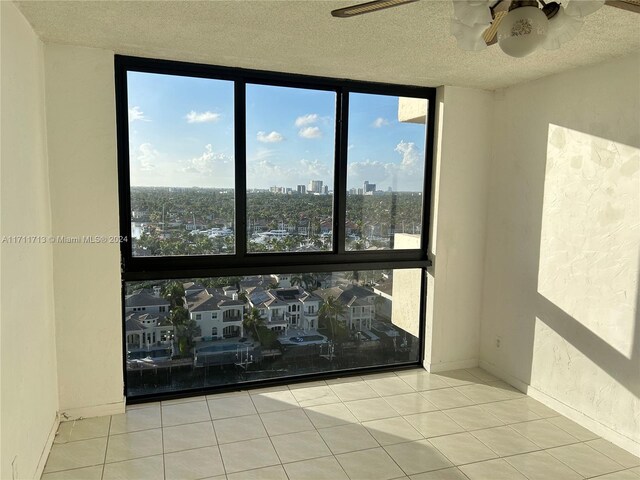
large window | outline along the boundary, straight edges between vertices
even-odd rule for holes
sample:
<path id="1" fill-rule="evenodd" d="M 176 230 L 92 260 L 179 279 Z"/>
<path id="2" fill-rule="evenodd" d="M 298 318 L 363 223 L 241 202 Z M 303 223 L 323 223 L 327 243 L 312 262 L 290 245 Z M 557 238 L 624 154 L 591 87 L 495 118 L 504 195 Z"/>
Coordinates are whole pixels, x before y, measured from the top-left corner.
<path id="1" fill-rule="evenodd" d="M 335 154 L 335 126 L 336 92 L 249 84 L 246 88 L 247 202 L 247 235 L 249 252 L 287 252 L 332 251 L 334 158 Z"/>
<path id="2" fill-rule="evenodd" d="M 403 365 L 418 365 L 422 358 L 425 267 L 429 265 L 427 250 L 434 90 L 426 88 L 377 84 L 116 56 L 116 73 L 121 233 L 126 240 L 122 245 L 124 358 L 128 401 L 305 378 Z"/>

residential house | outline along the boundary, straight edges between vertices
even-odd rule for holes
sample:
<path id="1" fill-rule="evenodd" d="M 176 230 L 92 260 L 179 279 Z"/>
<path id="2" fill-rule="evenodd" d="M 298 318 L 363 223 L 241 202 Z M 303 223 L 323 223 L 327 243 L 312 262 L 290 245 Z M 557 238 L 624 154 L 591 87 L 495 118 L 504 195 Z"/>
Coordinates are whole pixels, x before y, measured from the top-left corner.
<path id="1" fill-rule="evenodd" d="M 268 289 L 256 288 L 248 294 L 247 299 L 250 308 L 257 308 L 261 315 L 265 320 L 267 327 L 285 335 L 289 328 L 307 330 L 318 328 L 318 313 L 322 300 L 318 297 L 299 287 L 284 288 Z"/>
<path id="2" fill-rule="evenodd" d="M 168 350 L 170 354 L 171 343 L 174 333 L 174 328 L 166 314 L 156 314 L 148 313 L 132 312 L 125 315 L 125 332 L 128 352 L 131 354 L 154 351 L 161 347 L 162 350 Z"/>
<path id="3" fill-rule="evenodd" d="M 154 313 L 163 314 L 168 314 L 170 306 L 170 302 L 160 296 L 160 287 L 155 286 L 152 291 L 145 289 L 138 290 L 131 294 L 125 296 L 125 313 L 136 312 Z"/>
<path id="4" fill-rule="evenodd" d="M 380 297 L 372 291 L 360 286 L 351 284 L 344 286 L 339 286 L 315 291 L 314 294 L 326 301 L 329 297 L 333 297 L 345 306 L 346 310 L 342 317 L 349 329 L 354 330 L 371 329 L 371 325 L 376 313 L 376 299 Z"/>
<path id="5" fill-rule="evenodd" d="M 203 285 L 192 282 L 188 282 L 183 284 L 183 286 L 185 293 L 185 297 L 189 297 L 190 296 L 205 290 L 205 287 Z"/>
<path id="6" fill-rule="evenodd" d="M 244 303 L 236 298 L 232 298 L 226 295 L 220 289 L 206 288 L 189 296 L 185 296 L 185 305 L 189 313 L 190 318 L 200 327 L 201 335 L 197 340 L 218 339 L 243 336 Z"/>

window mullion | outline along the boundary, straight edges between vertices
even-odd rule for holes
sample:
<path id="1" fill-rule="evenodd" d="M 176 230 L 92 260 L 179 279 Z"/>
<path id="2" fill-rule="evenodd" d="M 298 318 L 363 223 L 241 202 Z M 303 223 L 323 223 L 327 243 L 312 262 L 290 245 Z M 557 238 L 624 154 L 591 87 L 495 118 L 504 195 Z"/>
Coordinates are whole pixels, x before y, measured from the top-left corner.
<path id="1" fill-rule="evenodd" d="M 243 259 L 246 255 L 247 249 L 247 231 L 246 227 L 247 211 L 247 206 L 246 171 L 247 167 L 246 158 L 246 82 L 243 80 L 236 80 L 234 84 L 234 122 L 235 156 L 234 168 L 235 176 L 235 235 L 236 255 L 239 259 Z"/>
<path id="2" fill-rule="evenodd" d="M 336 124 L 336 149 L 334 191 L 334 228 L 333 232 L 334 252 L 340 254 L 344 254 L 346 241 L 345 233 L 346 215 L 346 199 L 347 191 L 346 187 L 347 177 L 348 126 L 348 108 L 349 98 L 347 89 L 340 89 L 337 101 Z"/>
<path id="3" fill-rule="evenodd" d="M 435 92 L 431 91 L 427 96 L 428 102 L 427 112 L 428 116 L 426 120 L 427 121 L 424 151 L 425 155 L 425 166 L 424 175 L 423 198 L 422 221 L 421 229 L 422 251 L 429 252 L 430 222 L 432 194 L 432 179 L 434 178 L 433 165 L 433 161 L 435 144 L 434 140 L 435 124 Z"/>

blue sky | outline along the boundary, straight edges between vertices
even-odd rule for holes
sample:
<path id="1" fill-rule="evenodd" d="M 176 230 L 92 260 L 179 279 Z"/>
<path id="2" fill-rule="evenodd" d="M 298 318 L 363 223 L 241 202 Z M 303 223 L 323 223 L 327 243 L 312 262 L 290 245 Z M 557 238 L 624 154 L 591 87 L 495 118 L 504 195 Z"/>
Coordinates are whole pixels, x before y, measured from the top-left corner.
<path id="1" fill-rule="evenodd" d="M 130 72 L 128 78 L 131 184 L 135 186 L 220 187 L 233 187 L 233 83 L 226 81 Z M 336 94 L 331 92 L 247 84 L 247 184 L 249 188 L 267 188 L 274 186 L 295 187 L 299 184 L 307 185 L 310 180 L 320 180 L 333 189 L 333 174 Z M 422 190 L 425 126 L 397 122 L 398 98 L 360 94 L 350 94 L 350 112 L 348 168 L 347 187 L 360 187 L 366 179 L 385 191 L 390 186 L 395 190 Z"/>

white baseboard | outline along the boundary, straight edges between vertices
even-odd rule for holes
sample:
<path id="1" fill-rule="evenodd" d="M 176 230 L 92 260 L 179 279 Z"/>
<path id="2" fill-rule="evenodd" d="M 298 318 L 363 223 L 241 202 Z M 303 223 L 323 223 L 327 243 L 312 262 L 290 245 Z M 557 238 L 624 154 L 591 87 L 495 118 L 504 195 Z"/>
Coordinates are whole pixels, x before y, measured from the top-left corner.
<path id="1" fill-rule="evenodd" d="M 60 422 L 60 416 L 57 414 L 55 418 L 40 457 L 38 463 L 34 477 L 34 479 L 40 479 L 42 475 L 58 429 Z"/>
<path id="2" fill-rule="evenodd" d="M 126 402 L 124 396 L 121 401 L 106 404 L 62 409 L 60 412 L 61 421 L 76 420 L 80 418 L 84 418 L 120 414 L 125 412 Z"/>
<path id="3" fill-rule="evenodd" d="M 477 358 L 450 362 L 432 363 L 428 363 L 426 360 L 423 364 L 426 370 L 431 373 L 435 373 L 452 370 L 477 367 L 479 363 Z"/>
<path id="4" fill-rule="evenodd" d="M 538 401 L 598 435 L 610 442 L 624 449 L 637 456 L 640 451 L 640 443 L 619 433 L 611 428 L 554 398 L 548 394 L 510 375 L 506 374 L 496 367 L 484 361 L 480 361 L 480 367 L 503 380 Z"/>
<path id="5" fill-rule="evenodd" d="M 531 388 L 527 383 L 522 381 L 516 377 L 507 374 L 493 365 L 486 362 L 480 359 L 479 367 L 499 378 L 523 393 L 527 393 L 528 388 Z"/>

